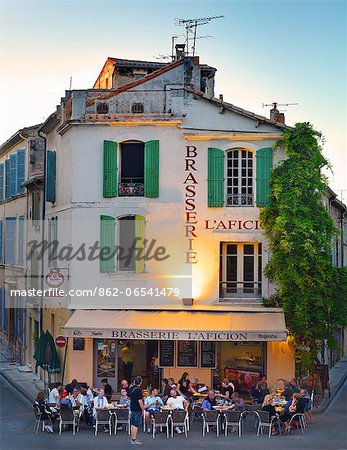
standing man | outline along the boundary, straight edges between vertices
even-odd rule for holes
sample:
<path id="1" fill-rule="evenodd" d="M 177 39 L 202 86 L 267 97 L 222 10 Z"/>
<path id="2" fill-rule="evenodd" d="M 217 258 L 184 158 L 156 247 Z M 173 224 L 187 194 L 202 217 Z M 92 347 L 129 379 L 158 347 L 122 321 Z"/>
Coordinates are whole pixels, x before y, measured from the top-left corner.
<path id="1" fill-rule="evenodd" d="M 110 404 L 113 391 L 112 387 L 108 383 L 108 379 L 106 378 L 104 378 L 101 380 L 102 386 L 103 384 L 105 396 L 108 402 L 109 402 Z"/>
<path id="2" fill-rule="evenodd" d="M 121 353 L 121 358 L 123 362 L 124 368 L 124 377 L 130 384 L 131 380 L 133 365 L 134 355 L 129 342 L 126 342 L 125 346 L 122 348 Z"/>
<path id="3" fill-rule="evenodd" d="M 142 378 L 138 375 L 134 380 L 134 384 L 129 390 L 128 394 L 130 398 L 131 422 L 131 445 L 142 445 L 142 442 L 137 439 L 138 428 L 141 426 L 142 417 L 144 409 L 144 405 L 142 391 L 140 387 L 142 383 Z"/>

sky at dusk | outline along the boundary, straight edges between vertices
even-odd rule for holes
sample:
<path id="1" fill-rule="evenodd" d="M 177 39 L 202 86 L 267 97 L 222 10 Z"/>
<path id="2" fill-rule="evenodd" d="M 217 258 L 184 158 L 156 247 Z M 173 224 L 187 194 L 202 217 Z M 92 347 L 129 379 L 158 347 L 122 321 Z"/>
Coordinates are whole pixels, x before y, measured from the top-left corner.
<path id="1" fill-rule="evenodd" d="M 171 36 L 182 34 L 184 29 L 174 25 L 174 18 L 195 18 L 219 15 L 226 16 L 200 28 L 199 35 L 213 37 L 197 40 L 197 52 L 201 61 L 217 68 L 216 81 L 216 97 L 223 92 L 225 100 L 265 116 L 269 116 L 269 108 L 263 108 L 262 103 L 299 103 L 299 105 L 284 107 L 287 123 L 291 125 L 301 121 L 310 121 L 325 137 L 324 153 L 332 164 L 334 173 L 329 173 L 330 183 L 336 193 L 343 189 L 343 201 L 347 202 L 347 120 L 346 79 L 347 1 L 232 1 L 117 1 L 31 1 L 0 0 L 0 41 L 1 69 L 0 100 L 1 110 L 0 143 L 4 142 L 20 128 L 42 122 L 56 107 L 72 79 L 72 89 L 91 88 L 103 64 L 108 56 L 132 59 L 154 60 L 171 52 Z"/>

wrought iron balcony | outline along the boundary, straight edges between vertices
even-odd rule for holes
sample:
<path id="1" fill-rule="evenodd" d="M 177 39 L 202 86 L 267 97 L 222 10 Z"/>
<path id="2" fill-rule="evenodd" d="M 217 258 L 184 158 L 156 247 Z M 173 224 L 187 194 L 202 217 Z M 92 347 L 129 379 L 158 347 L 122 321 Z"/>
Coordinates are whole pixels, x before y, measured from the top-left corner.
<path id="1" fill-rule="evenodd" d="M 254 195 L 252 194 L 227 194 L 227 197 L 226 206 L 232 206 L 236 207 L 245 206 L 253 206 L 254 204 Z"/>
<path id="2" fill-rule="evenodd" d="M 219 299 L 226 300 L 235 298 L 256 299 L 260 299 L 262 292 L 262 286 L 261 282 L 220 282 L 219 295 Z"/>
<path id="3" fill-rule="evenodd" d="M 144 183 L 143 178 L 122 178 L 120 183 L 118 183 L 118 195 L 121 196 L 144 196 Z"/>

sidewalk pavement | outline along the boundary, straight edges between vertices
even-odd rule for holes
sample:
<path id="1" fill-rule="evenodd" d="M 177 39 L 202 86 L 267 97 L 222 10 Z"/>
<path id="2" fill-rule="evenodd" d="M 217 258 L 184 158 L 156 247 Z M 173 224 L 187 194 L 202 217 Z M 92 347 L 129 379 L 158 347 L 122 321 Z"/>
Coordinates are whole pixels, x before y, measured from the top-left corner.
<path id="1" fill-rule="evenodd" d="M 9 363 L 2 357 L 0 352 L 0 375 L 8 382 L 12 385 L 25 397 L 31 402 L 36 398 L 38 391 L 45 391 L 45 385 L 43 381 L 26 366 L 21 366 L 18 364 Z M 313 411 L 315 413 L 323 413 L 331 403 L 347 379 L 347 354 L 329 371 L 330 387 L 330 398 L 327 393 L 326 393 L 318 408 Z"/>
<path id="2" fill-rule="evenodd" d="M 327 409 L 334 399 L 339 391 L 342 387 L 347 379 L 347 354 L 337 362 L 333 368 L 329 370 L 330 392 L 330 398 L 325 390 L 325 394 L 318 408 L 314 409 L 312 413 L 323 413 Z"/>

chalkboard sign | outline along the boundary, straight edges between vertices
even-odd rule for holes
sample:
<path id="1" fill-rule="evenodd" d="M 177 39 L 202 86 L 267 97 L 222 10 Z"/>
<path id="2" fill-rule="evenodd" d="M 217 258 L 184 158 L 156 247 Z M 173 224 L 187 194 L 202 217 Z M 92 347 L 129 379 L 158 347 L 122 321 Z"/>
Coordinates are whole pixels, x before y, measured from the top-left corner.
<path id="1" fill-rule="evenodd" d="M 206 342 L 201 342 L 200 359 L 200 367 L 203 368 L 212 368 L 212 369 L 216 368 L 216 347 L 215 342 L 212 342 L 208 341 Z"/>
<path id="2" fill-rule="evenodd" d="M 84 338 L 78 338 L 74 337 L 73 340 L 73 350 L 82 350 L 82 352 L 85 348 L 85 342 Z"/>
<path id="3" fill-rule="evenodd" d="M 159 341 L 159 366 L 162 367 L 174 367 L 174 341 Z"/>
<path id="4" fill-rule="evenodd" d="M 197 341 L 178 341 L 177 364 L 178 367 L 197 367 Z"/>

